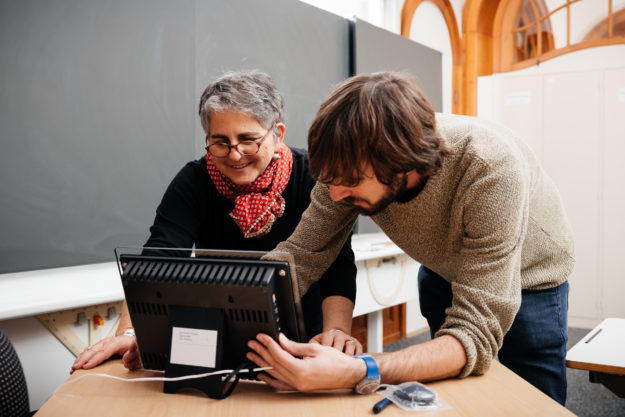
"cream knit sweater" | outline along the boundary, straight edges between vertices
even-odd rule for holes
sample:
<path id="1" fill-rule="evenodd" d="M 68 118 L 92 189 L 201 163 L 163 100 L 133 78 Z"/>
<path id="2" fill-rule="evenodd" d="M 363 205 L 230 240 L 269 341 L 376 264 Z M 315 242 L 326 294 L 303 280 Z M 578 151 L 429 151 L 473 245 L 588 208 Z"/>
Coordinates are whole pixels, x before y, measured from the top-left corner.
<path id="1" fill-rule="evenodd" d="M 393 203 L 372 218 L 393 242 L 414 259 L 439 274 L 451 283 L 453 295 L 452 307 L 447 310 L 447 318 L 436 336 L 450 334 L 456 337 L 466 349 L 467 363 L 460 376 L 484 373 L 496 355 L 520 305 L 522 289 L 544 289 L 554 287 L 566 281 L 574 265 L 573 237 L 557 189 L 541 167 L 530 149 L 507 129 L 493 123 L 469 117 L 437 114 L 437 129 L 452 152 L 443 161 L 441 170 L 429 179 L 421 192 L 413 199 L 405 203 Z M 357 217 L 357 212 L 347 204 L 331 202 L 327 185 L 317 184 L 313 191 L 311 204 L 291 237 L 276 248 L 294 255 L 301 294 L 305 293 L 311 283 L 318 279 L 340 250 Z"/>

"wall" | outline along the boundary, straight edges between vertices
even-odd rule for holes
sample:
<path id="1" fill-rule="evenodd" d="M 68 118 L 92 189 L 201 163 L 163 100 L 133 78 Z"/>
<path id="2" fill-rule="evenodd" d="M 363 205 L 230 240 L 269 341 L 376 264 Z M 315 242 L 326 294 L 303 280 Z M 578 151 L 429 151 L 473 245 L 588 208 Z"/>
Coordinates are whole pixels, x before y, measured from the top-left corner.
<path id="1" fill-rule="evenodd" d="M 203 154 L 204 138 L 196 113 L 198 100 L 207 82 L 228 69 L 257 68 L 270 73 L 286 100 L 287 143 L 304 148 L 307 129 L 323 97 L 328 94 L 333 85 L 349 76 L 348 21 L 295 0 L 184 1 L 180 2 L 133 0 L 115 6 L 95 0 L 61 1 L 0 2 L 0 75 L 3 87 L 0 96 L 0 123 L 3 127 L 0 161 L 0 236 L 0 272 L 28 271 L 29 276 L 45 277 L 53 267 L 112 261 L 115 245 L 141 246 L 145 240 L 157 206 L 167 184 L 186 161 L 197 158 Z M 13 342 L 25 369 L 32 410 L 38 408 L 67 376 L 74 357 L 33 316 L 0 321 L 0 325 Z"/>
<path id="2" fill-rule="evenodd" d="M 21 2 L 1 1 L 0 6 L 0 72 L 3 86 L 0 101 L 3 150 L 0 154 L 0 235 L 0 273 L 109 261 L 113 259 L 112 247 L 121 244 L 143 243 L 164 183 L 169 180 L 183 162 L 193 157 L 194 96 L 192 79 L 194 34 L 187 22 L 193 18 L 194 2 L 186 0 L 175 5 L 159 0 L 147 7 L 143 1 L 124 2 L 113 8 L 104 2 L 59 0 L 54 2 L 38 1 Z"/>
<path id="3" fill-rule="evenodd" d="M 478 116 L 494 119 L 517 131 L 525 138 L 542 162 L 546 170 L 559 187 L 575 235 L 576 265 L 570 280 L 569 321 L 572 326 L 593 327 L 606 317 L 625 317 L 625 306 L 622 302 L 622 296 L 625 292 L 625 245 L 623 238 L 625 231 L 625 188 L 622 184 L 625 173 L 622 157 L 625 147 L 623 140 L 625 134 L 625 45 L 615 45 L 574 52 L 548 61 L 538 66 L 519 71 L 480 78 L 478 84 Z"/>
<path id="4" fill-rule="evenodd" d="M 31 279 L 45 279 L 51 272 L 48 268 L 111 261 L 115 245 L 140 246 L 145 240 L 157 205 L 168 182 L 186 161 L 203 155 L 204 137 L 195 113 L 200 94 L 209 80 L 229 69 L 258 68 L 270 74 L 285 97 L 287 108 L 287 144 L 304 147 L 307 129 L 323 97 L 349 73 L 349 21 L 294 0 L 187 1 L 176 3 L 131 0 L 116 8 L 96 0 L 11 2 L 0 0 L 0 47 L 4 52 L 0 64 L 3 89 L 0 95 L 0 122 L 3 126 L 3 151 L 0 155 L 0 200 L 0 234 L 0 272 L 25 271 Z M 33 317 L 13 317 L 0 324 L 14 343 L 25 368 L 32 409 L 37 409 L 67 376 L 74 357 Z M 378 45 L 388 57 L 392 55 L 392 47 Z M 413 46 L 409 41 L 396 35 L 402 45 Z M 8 274 L 0 275 L 0 293 Z"/>
<path id="5" fill-rule="evenodd" d="M 452 113 L 452 65 L 453 67 L 451 43 L 446 23 L 440 10 L 433 2 L 423 2 L 416 10 L 412 20 L 411 29 L 409 38 L 414 41 L 440 52 L 442 61 L 442 106 L 440 111 L 444 113 Z"/>
<path id="6" fill-rule="evenodd" d="M 365 73 L 383 70 L 409 71 L 418 76 L 420 82 L 423 89 L 436 111 L 443 111 L 443 60 L 439 51 L 423 44 L 416 43 L 391 32 L 381 29 L 361 20 L 357 19 L 355 23 L 355 58 L 354 69 L 355 73 Z M 406 302 L 406 333 L 410 334 L 428 325 L 420 312 L 418 299 Z M 368 216 L 360 216 L 358 222 L 358 233 L 364 233 L 380 232 L 378 227 Z"/>
<path id="7" fill-rule="evenodd" d="M 440 81 L 441 85 L 441 100 L 436 110 L 445 113 L 451 113 L 453 100 L 452 89 L 452 69 L 453 63 L 451 45 L 448 28 L 440 10 L 433 2 L 423 1 L 416 10 L 411 25 L 410 39 L 438 52 L 441 57 Z M 406 302 L 406 332 L 409 334 L 420 330 L 427 325 L 420 312 L 418 300 Z M 456 0 L 451 2 L 458 22 L 460 28 L 463 2 Z M 401 16 L 397 14 L 397 21 L 401 21 Z"/>
<path id="8" fill-rule="evenodd" d="M 197 115 L 198 99 L 209 80 L 229 69 L 260 69 L 270 74 L 285 97 L 287 109 L 287 144 L 305 148 L 307 129 L 323 97 L 328 94 L 332 86 L 349 75 L 348 21 L 295 0 L 273 0 L 261 3 L 251 0 L 239 0 L 228 2 L 187 0 L 180 2 L 134 0 L 115 6 L 94 0 L 58 1 L 0 2 L 0 48 L 3 52 L 0 66 L 3 88 L 0 97 L 0 123 L 3 127 L 3 150 L 0 154 L 0 235 L 0 273 L 113 261 L 113 247 L 142 245 L 165 187 L 184 163 L 203 155 L 204 137 Z"/>

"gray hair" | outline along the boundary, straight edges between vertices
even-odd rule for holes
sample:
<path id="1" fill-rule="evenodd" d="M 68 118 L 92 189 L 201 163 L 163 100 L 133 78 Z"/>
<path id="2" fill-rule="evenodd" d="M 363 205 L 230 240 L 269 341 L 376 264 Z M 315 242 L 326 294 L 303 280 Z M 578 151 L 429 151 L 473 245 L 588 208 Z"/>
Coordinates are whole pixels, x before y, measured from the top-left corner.
<path id="1" fill-rule="evenodd" d="M 208 134 L 210 130 L 210 118 L 211 112 L 217 112 L 227 110 L 245 113 L 255 118 L 266 129 L 272 128 L 274 135 L 279 136 L 280 133 L 275 126 L 276 123 L 284 123 L 284 100 L 270 76 L 257 70 L 227 72 L 208 85 L 201 97 L 199 105 L 199 114 L 204 131 Z"/>

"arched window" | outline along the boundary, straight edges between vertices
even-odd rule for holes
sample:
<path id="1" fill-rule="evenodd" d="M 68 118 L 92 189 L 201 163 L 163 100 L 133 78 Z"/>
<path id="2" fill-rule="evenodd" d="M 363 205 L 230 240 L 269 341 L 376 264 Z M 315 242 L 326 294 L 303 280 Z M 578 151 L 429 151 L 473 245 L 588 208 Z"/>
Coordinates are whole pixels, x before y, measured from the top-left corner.
<path id="1" fill-rule="evenodd" d="M 493 52 L 494 63 L 493 72 L 502 72 L 516 70 L 535 65 L 543 61 L 577 50 L 599 46 L 621 43 L 625 43 L 625 1 L 621 0 L 511 0 L 501 2 L 495 17 Z"/>
<path id="2" fill-rule="evenodd" d="M 621 37 L 625 36 L 625 8 L 611 14 L 600 22 L 587 33 L 583 40 L 584 41 L 593 41 L 615 37 Z"/>
<path id="3" fill-rule="evenodd" d="M 413 15 L 417 7 L 424 1 L 431 1 L 441 10 L 449 28 L 453 57 L 453 113 L 475 115 L 477 108 L 477 78 L 484 75 L 521 69 L 576 50 L 600 46 L 625 43 L 625 0 L 465 0 L 462 9 L 462 25 L 456 24 L 450 0 L 405 0 L 402 12 L 401 34 L 409 38 Z M 459 37 L 458 25 L 462 29 Z"/>
<path id="4" fill-rule="evenodd" d="M 518 11 L 514 29 L 513 29 L 516 51 L 515 57 L 517 62 L 523 61 L 527 59 L 539 56 L 543 53 L 554 49 L 554 41 L 548 10 L 544 0 L 524 0 Z"/>

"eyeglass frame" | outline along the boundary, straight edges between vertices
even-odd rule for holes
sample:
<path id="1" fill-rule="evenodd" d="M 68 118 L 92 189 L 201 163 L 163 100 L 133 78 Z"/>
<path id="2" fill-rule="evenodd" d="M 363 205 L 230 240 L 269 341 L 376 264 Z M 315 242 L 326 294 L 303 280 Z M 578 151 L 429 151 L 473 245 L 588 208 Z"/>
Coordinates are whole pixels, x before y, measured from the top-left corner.
<path id="1" fill-rule="evenodd" d="M 229 156 L 231 152 L 232 148 L 235 148 L 240 155 L 245 156 L 254 155 L 258 153 L 262 144 L 265 140 L 270 132 L 272 132 L 273 124 L 262 137 L 262 138 L 254 140 L 240 141 L 234 145 L 226 142 L 219 142 L 208 145 L 204 148 L 212 156 L 216 158 L 225 158 Z M 244 153 L 239 150 L 238 146 L 244 143 L 253 143 L 257 145 L 257 150 L 253 153 Z M 226 146 L 228 147 L 228 151 L 225 155 L 221 156 L 216 156 L 210 151 L 210 147 L 215 145 Z M 208 134 L 206 137 L 206 144 L 209 140 Z"/>

